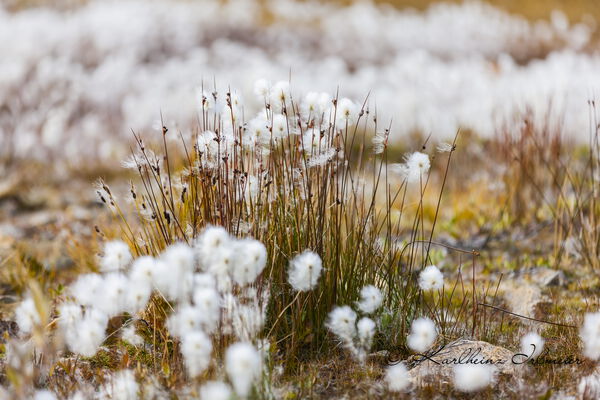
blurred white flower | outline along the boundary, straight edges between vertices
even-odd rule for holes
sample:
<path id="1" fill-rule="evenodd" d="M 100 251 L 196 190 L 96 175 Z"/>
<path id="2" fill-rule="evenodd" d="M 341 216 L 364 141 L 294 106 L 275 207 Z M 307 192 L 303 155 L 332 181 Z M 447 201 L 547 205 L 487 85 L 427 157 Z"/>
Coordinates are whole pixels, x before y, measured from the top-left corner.
<path id="1" fill-rule="evenodd" d="M 494 383 L 496 371 L 496 367 L 492 365 L 482 364 L 459 364 L 454 367 L 454 379 L 453 377 L 454 386 L 459 390 L 465 392 L 473 392 L 480 391 Z"/>
<path id="2" fill-rule="evenodd" d="M 333 309 L 329 314 L 327 324 L 327 328 L 330 330 L 343 341 L 351 343 L 356 334 L 356 324 L 357 314 L 348 306 L 341 306 Z"/>
<path id="3" fill-rule="evenodd" d="M 229 386 L 223 382 L 217 381 L 210 381 L 203 384 L 200 389 L 200 400 L 230 400 L 232 395 L 231 390 Z"/>
<path id="4" fill-rule="evenodd" d="M 444 282 L 444 278 L 442 273 L 436 266 L 432 265 L 422 270 L 419 277 L 419 285 L 421 289 L 425 291 L 442 289 Z"/>
<path id="5" fill-rule="evenodd" d="M 230 381 L 234 388 L 237 395 L 244 398 L 248 395 L 254 383 L 261 373 L 261 359 L 259 353 L 250 343 L 239 342 L 232 345 L 227 349 L 225 357 L 225 368 Z"/>
<path id="6" fill-rule="evenodd" d="M 413 321 L 411 325 L 411 331 L 407 338 L 407 346 L 416 352 L 423 353 L 429 349 L 435 342 L 437 335 L 437 330 L 434 323 L 431 319 L 424 317 L 426 318 L 419 318 Z"/>
<path id="7" fill-rule="evenodd" d="M 181 352 L 184 358 L 185 366 L 190 377 L 196 377 L 206 370 L 210 364 L 212 351 L 212 343 L 209 337 L 201 331 L 189 331 L 184 334 L 181 340 Z"/>
<path id="8" fill-rule="evenodd" d="M 316 285 L 321 274 L 322 268 L 322 262 L 320 256 L 310 250 L 306 250 L 292 259 L 288 271 L 288 280 L 291 286 L 297 291 L 305 291 L 312 290 Z"/>
<path id="9" fill-rule="evenodd" d="M 530 332 L 522 337 L 520 342 L 521 346 L 521 353 L 529 356 L 529 358 L 534 359 L 538 357 L 543 351 L 545 342 L 543 338 L 538 334 L 534 332 Z"/>
<path id="10" fill-rule="evenodd" d="M 108 272 L 122 270 L 131 262 L 132 256 L 128 245 L 122 241 L 118 240 L 107 242 L 104 246 L 103 255 L 100 259 L 100 269 L 104 272 Z"/>
<path id="11" fill-rule="evenodd" d="M 356 303 L 358 307 L 363 313 L 370 314 L 377 310 L 381 305 L 383 298 L 380 290 L 376 287 L 372 285 L 367 285 L 361 289 L 360 295 L 361 297 L 360 301 Z"/>
<path id="12" fill-rule="evenodd" d="M 584 355 L 592 360 L 596 360 L 600 359 L 600 311 L 595 313 L 587 313 L 585 316 L 583 325 L 580 331 L 580 336 L 584 345 Z"/>
<path id="13" fill-rule="evenodd" d="M 410 376 L 406 367 L 403 363 L 398 363 L 387 368 L 385 375 L 385 381 L 387 385 L 389 391 L 398 392 L 406 390 L 410 384 Z"/>

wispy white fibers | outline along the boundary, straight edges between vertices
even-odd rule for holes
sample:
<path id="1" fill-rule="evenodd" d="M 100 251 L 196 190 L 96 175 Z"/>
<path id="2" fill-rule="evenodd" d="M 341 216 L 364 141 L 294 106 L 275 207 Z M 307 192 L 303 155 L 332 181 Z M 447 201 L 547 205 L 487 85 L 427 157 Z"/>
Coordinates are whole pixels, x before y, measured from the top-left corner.
<path id="1" fill-rule="evenodd" d="M 0 101 L 9 112 L 0 115 L 0 148 L 19 156 L 46 157 L 49 151 L 70 160 L 92 156 L 104 159 L 125 156 L 128 148 L 106 133 L 149 130 L 161 111 L 167 124 L 190 132 L 199 111 L 197 87 L 214 77 L 222 93 L 229 85 L 240 89 L 248 116 L 265 106 L 265 100 L 272 101 L 276 114 L 291 94 L 286 84 L 291 72 L 293 85 L 300 91 L 294 98 L 301 99 L 309 90 L 334 92 L 338 84 L 345 96 L 359 102 L 368 94 L 377 107 L 380 122 L 395 118 L 391 141 L 417 129 L 435 137 L 454 135 L 458 127 L 469 128 L 484 135 L 491 135 L 505 122 L 513 124 L 513 113 L 531 109 L 535 121 L 543 121 L 551 110 L 550 124 L 557 125 L 564 119 L 566 133 L 587 137 L 586 101 L 600 86 L 600 56 L 582 51 L 592 34 L 585 24 L 570 25 L 559 13 L 549 22 L 531 22 L 478 2 L 434 5 L 420 14 L 362 2 L 346 7 L 312 1 L 267 0 L 273 23 L 266 25 L 262 19 L 263 11 L 252 0 L 182 2 L 170 0 L 150 2 L 135 0 L 112 2 L 95 0 L 67 12 L 38 8 L 12 13 L 0 9 L 0 37 L 11 37 L 0 42 Z M 342 99 L 338 123 L 344 123 L 351 110 Z M 210 95 L 209 82 L 205 84 L 206 108 L 217 109 Z M 272 85 L 264 80 L 254 87 L 254 80 L 264 77 L 283 80 Z"/>
<path id="2" fill-rule="evenodd" d="M 583 326 L 580 331 L 580 335 L 584 345 L 584 355 L 593 360 L 598 360 L 600 357 L 600 311 L 595 313 L 589 313 L 585 315 Z"/>
<path id="3" fill-rule="evenodd" d="M 200 400 L 230 400 L 231 396 L 231 391 L 230 387 L 226 384 L 222 382 L 216 381 L 209 381 L 202 385 L 200 389 Z"/>
<path id="4" fill-rule="evenodd" d="M 407 345 L 414 351 L 422 353 L 428 350 L 433 344 L 437 336 L 437 330 L 434 323 L 431 319 L 425 317 L 423 318 L 418 318 L 412 322 L 410 333 L 407 338 Z"/>
<path id="5" fill-rule="evenodd" d="M 367 285 L 361 289 L 360 296 L 361 296 L 360 301 L 356 303 L 358 307 L 363 313 L 370 314 L 377 310 L 381 305 L 383 298 L 380 290 L 376 287 L 372 285 Z"/>
<path id="6" fill-rule="evenodd" d="M 407 389 L 410 384 L 410 377 L 407 369 L 404 363 L 398 363 L 387 368 L 385 374 L 385 381 L 389 390 L 393 392 L 399 392 Z"/>
<path id="7" fill-rule="evenodd" d="M 480 364 L 459 364 L 454 367 L 454 386 L 459 390 L 465 392 L 473 392 L 481 390 L 489 386 L 494 382 L 497 369 L 494 365 Z"/>
<path id="8" fill-rule="evenodd" d="M 297 291 L 307 291 L 313 289 L 316 285 L 322 270 L 322 262 L 320 256 L 310 250 L 306 250 L 292 259 L 288 271 L 288 280 L 292 287 Z"/>
<path id="9" fill-rule="evenodd" d="M 543 352 L 545 340 L 538 334 L 534 332 L 529 332 L 521 338 L 520 345 L 521 343 L 521 353 L 526 354 L 529 358 L 534 359 L 538 357 Z"/>
<path id="10" fill-rule="evenodd" d="M 247 397 L 255 381 L 261 375 L 261 361 L 260 354 L 251 344 L 240 342 L 232 345 L 227 349 L 225 359 L 225 367 L 229 380 L 233 386 L 237 395 L 243 398 Z"/>
<path id="11" fill-rule="evenodd" d="M 438 290 L 442 288 L 444 283 L 443 275 L 439 269 L 436 266 L 432 265 L 427 267 L 420 273 L 419 278 L 419 285 L 421 289 L 425 291 L 434 290 Z"/>
<path id="12" fill-rule="evenodd" d="M 117 240 L 115 241 L 111 241 L 106 243 L 103 250 L 103 254 L 100 260 L 100 269 L 104 272 L 108 272 L 122 270 L 131 262 L 132 256 L 128 245 L 122 241 Z"/>

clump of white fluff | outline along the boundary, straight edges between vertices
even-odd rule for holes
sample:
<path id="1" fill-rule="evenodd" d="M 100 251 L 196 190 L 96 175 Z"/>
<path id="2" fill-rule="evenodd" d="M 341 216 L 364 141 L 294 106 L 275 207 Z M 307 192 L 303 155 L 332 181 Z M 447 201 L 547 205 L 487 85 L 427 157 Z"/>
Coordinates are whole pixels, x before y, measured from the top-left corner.
<path id="1" fill-rule="evenodd" d="M 423 353 L 431 347 L 435 341 L 437 336 L 437 331 L 434 323 L 431 319 L 424 317 L 426 318 L 419 318 L 413 321 L 411 327 L 411 331 L 407 339 L 408 347 L 415 351 Z"/>
<path id="2" fill-rule="evenodd" d="M 128 245 L 122 241 L 116 240 L 105 243 L 103 251 L 103 255 L 100 259 L 100 270 L 104 272 L 108 272 L 122 270 L 131 262 L 132 256 Z"/>
<path id="3" fill-rule="evenodd" d="M 396 392 L 400 392 L 405 390 L 409 387 L 410 383 L 410 376 L 406 367 L 403 363 L 398 363 L 387 368 L 385 375 L 385 381 L 387 385 L 389 391 Z"/>
<path id="4" fill-rule="evenodd" d="M 373 338 L 375 334 L 376 325 L 374 321 L 367 317 L 363 317 L 358 321 L 357 325 L 357 329 L 358 337 L 361 349 L 365 349 L 365 352 L 370 349 L 372 344 Z M 363 355 L 366 356 L 366 354 Z"/>
<path id="5" fill-rule="evenodd" d="M 401 164 L 390 164 L 390 170 L 397 173 L 409 182 L 422 182 L 430 167 L 430 162 L 429 157 L 427 154 L 419 152 L 415 152 L 405 157 L 405 162 Z"/>
<path id="6" fill-rule="evenodd" d="M 222 249 L 230 247 L 231 241 L 232 239 L 228 233 L 223 227 L 217 226 L 207 226 L 196 241 L 194 247 L 202 267 L 206 270 L 210 265 L 212 257 Z"/>
<path id="7" fill-rule="evenodd" d="M 65 338 L 69 348 L 73 352 L 87 357 L 91 357 L 95 354 L 105 338 L 106 327 L 108 320 L 108 316 L 100 311 L 92 309 L 87 309 L 83 318 L 78 321 L 74 324 L 74 328 L 66 333 Z"/>
<path id="8" fill-rule="evenodd" d="M 185 365 L 189 375 L 194 378 L 199 375 L 208 368 L 211 360 L 212 348 L 212 343 L 209 337 L 201 331 L 196 330 L 187 333 L 182 337 L 181 344 L 181 352 L 184 358 Z"/>
<path id="9" fill-rule="evenodd" d="M 346 125 L 350 126 L 355 123 L 358 117 L 359 107 L 351 100 L 347 98 L 343 98 L 338 100 L 335 112 L 336 112 L 336 121 L 339 129 L 343 129 Z"/>
<path id="10" fill-rule="evenodd" d="M 243 398 L 247 397 L 251 390 L 253 384 L 261 372 L 261 361 L 260 354 L 250 343 L 239 342 L 232 345 L 227 349 L 225 359 L 225 366 L 228 377 L 237 395 Z"/>
<path id="11" fill-rule="evenodd" d="M 309 291 L 315 287 L 322 271 L 322 262 L 319 255 L 309 250 L 305 250 L 304 252 L 298 255 L 290 262 L 290 266 L 288 272 L 288 280 L 292 287 L 297 291 Z"/>
<path id="12" fill-rule="evenodd" d="M 114 375 L 104 386 L 103 394 L 108 398 L 118 400 L 135 400 L 139 398 L 138 391 L 139 393 L 139 385 L 136 380 L 134 373 L 130 370 L 122 370 Z"/>
<path id="13" fill-rule="evenodd" d="M 217 381 L 209 381 L 202 385 L 200 389 L 200 400 L 229 400 L 231 397 L 231 390 L 229 386 L 223 382 Z"/>
<path id="14" fill-rule="evenodd" d="M 543 351 L 545 342 L 543 338 L 538 334 L 534 332 L 530 332 L 522 337 L 520 342 L 521 346 L 521 353 L 529 356 L 529 358 L 534 359 L 538 357 Z"/>
<path id="15" fill-rule="evenodd" d="M 356 324 L 357 314 L 348 306 L 341 306 L 333 309 L 329 314 L 328 322 L 326 326 L 330 330 L 343 341 L 351 343 L 356 334 Z"/>
<path id="16" fill-rule="evenodd" d="M 421 289 L 425 291 L 432 290 L 438 290 L 442 288 L 444 283 L 443 273 L 434 265 L 426 267 L 420 274 L 419 279 L 419 285 Z"/>
<path id="17" fill-rule="evenodd" d="M 254 282 L 263 270 L 266 264 L 267 258 L 267 251 L 264 245 L 259 241 L 252 239 L 244 239 L 237 241 L 236 246 L 238 254 L 233 269 L 233 280 L 241 286 Z"/>
<path id="18" fill-rule="evenodd" d="M 357 302 L 357 306 L 359 310 L 367 314 L 370 314 L 377 310 L 382 304 L 383 297 L 380 290 L 376 287 L 372 285 L 367 285 L 361 289 L 360 294 L 361 298 L 359 302 Z"/>
<path id="19" fill-rule="evenodd" d="M 166 248 L 161 255 L 160 258 L 164 264 L 155 265 L 157 277 L 155 284 L 164 296 L 171 300 L 184 301 L 188 300 L 191 293 L 195 263 L 195 255 L 193 249 L 189 246 L 183 243 L 175 243 Z"/>
<path id="20" fill-rule="evenodd" d="M 19 327 L 20 331 L 25 334 L 31 333 L 31 332 L 35 326 L 41 324 L 41 318 L 34 301 L 32 297 L 28 297 L 22 301 L 15 311 L 16 322 Z"/>
<path id="21" fill-rule="evenodd" d="M 479 391 L 491 385 L 495 381 L 496 367 L 484 364 L 459 364 L 454 367 L 454 386 L 459 390 L 465 392 L 474 392 Z"/>
<path id="22" fill-rule="evenodd" d="M 583 352 L 585 356 L 593 360 L 598 360 L 600 357 L 600 311 L 595 313 L 589 313 L 585 315 L 584 323 L 580 331 L 580 336 L 584 344 L 584 350 Z"/>
<path id="23" fill-rule="evenodd" d="M 52 392 L 48 390 L 40 390 L 35 392 L 35 395 L 31 398 L 34 400 L 56 400 L 56 395 Z"/>

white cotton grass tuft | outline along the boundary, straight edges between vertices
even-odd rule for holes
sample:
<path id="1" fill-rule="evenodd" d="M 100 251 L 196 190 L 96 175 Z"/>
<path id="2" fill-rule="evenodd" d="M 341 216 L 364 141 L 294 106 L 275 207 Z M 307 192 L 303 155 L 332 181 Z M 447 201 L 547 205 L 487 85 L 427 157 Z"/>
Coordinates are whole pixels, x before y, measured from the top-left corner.
<path id="1" fill-rule="evenodd" d="M 360 343 L 360 347 L 366 351 L 370 350 L 375 332 L 376 326 L 375 322 L 371 319 L 367 317 L 364 317 L 359 320 L 357 324 L 357 328 L 358 338 Z"/>
<path id="2" fill-rule="evenodd" d="M 388 390 L 392 392 L 401 392 L 407 390 L 411 383 L 410 376 L 406 367 L 404 363 L 398 363 L 387 368 L 385 374 L 385 380 Z"/>
<path id="3" fill-rule="evenodd" d="M 217 226 L 208 226 L 197 239 L 194 246 L 198 258 L 202 267 L 206 270 L 211 263 L 212 257 L 222 249 L 229 247 L 232 239 L 228 233 L 223 227 Z"/>
<path id="4" fill-rule="evenodd" d="M 254 93 L 260 102 L 261 101 L 266 101 L 270 93 L 270 89 L 271 85 L 269 81 L 263 78 L 262 78 L 255 81 L 253 89 Z"/>
<path id="5" fill-rule="evenodd" d="M 543 352 L 545 342 L 543 338 L 538 334 L 534 332 L 529 332 L 521 338 L 520 344 L 521 346 L 520 350 L 522 354 L 526 354 L 530 359 L 534 359 L 538 357 Z"/>
<path id="6" fill-rule="evenodd" d="M 32 400 L 55 400 L 57 399 L 56 395 L 52 392 L 48 390 L 40 390 L 35 392 L 34 397 L 33 395 Z"/>
<path id="7" fill-rule="evenodd" d="M 361 289 L 360 295 L 361 299 L 356 304 L 360 311 L 367 314 L 370 314 L 374 312 L 380 307 L 382 303 L 383 297 L 380 290 L 376 287 L 372 285 L 367 285 Z"/>
<path id="8" fill-rule="evenodd" d="M 388 169 L 398 174 L 409 182 L 423 182 L 426 178 L 425 176 L 428 172 L 430 168 L 430 160 L 427 154 L 419 152 L 415 152 L 405 157 L 405 162 L 401 164 L 390 164 Z"/>
<path id="9" fill-rule="evenodd" d="M 254 383 L 259 376 L 262 368 L 260 354 L 250 343 L 239 342 L 229 346 L 226 352 L 225 359 L 225 367 L 229 380 L 233 386 L 237 395 L 243 398 L 248 396 Z"/>
<path id="10" fill-rule="evenodd" d="M 139 391 L 140 387 L 132 370 L 123 370 L 118 372 L 109 379 L 104 386 L 103 395 L 107 398 L 118 400 L 135 400 L 139 398 Z"/>
<path id="11" fill-rule="evenodd" d="M 288 272 L 288 280 L 290 284 L 296 291 L 300 292 L 312 290 L 316 285 L 321 274 L 322 268 L 322 262 L 319 255 L 309 250 L 305 250 L 304 252 L 298 255 L 291 260 Z"/>
<path id="12" fill-rule="evenodd" d="M 212 343 L 209 337 L 201 331 L 196 330 L 185 333 L 181 341 L 181 352 L 184 358 L 186 369 L 190 377 L 196 377 L 206 370 L 210 364 L 212 351 Z"/>
<path id="13" fill-rule="evenodd" d="M 454 375 L 453 380 L 455 388 L 463 392 L 475 392 L 486 388 L 494 383 L 497 369 L 494 365 L 480 364 L 459 364 L 454 367 Z"/>
<path id="14" fill-rule="evenodd" d="M 580 332 L 580 336 L 583 342 L 584 346 L 583 354 L 588 358 L 594 360 L 600 359 L 600 311 L 595 313 L 589 313 L 585 315 L 584 322 Z"/>
<path id="15" fill-rule="evenodd" d="M 419 285 L 421 289 L 425 291 L 442 289 L 444 282 L 444 278 L 442 272 L 434 265 L 430 265 L 424 269 L 420 274 L 419 279 Z"/>
<path id="16" fill-rule="evenodd" d="M 98 349 L 106 337 L 105 333 L 108 320 L 108 316 L 100 311 L 92 309 L 87 309 L 84 317 L 74 324 L 74 328 L 65 334 L 65 340 L 70 350 L 85 357 L 91 357 L 96 354 Z"/>
<path id="17" fill-rule="evenodd" d="M 340 306 L 333 309 L 329 314 L 326 327 L 345 343 L 352 343 L 353 338 L 356 336 L 356 324 L 357 314 L 348 306 Z"/>
<path id="18" fill-rule="evenodd" d="M 121 333 L 121 339 L 127 342 L 133 346 L 139 346 L 143 344 L 143 340 L 141 336 L 137 334 L 135 327 L 133 323 L 129 325 L 122 328 Z"/>
<path id="19" fill-rule="evenodd" d="M 132 256 L 128 245 L 124 242 L 119 240 L 110 241 L 105 244 L 103 250 L 103 254 L 100 260 L 100 270 L 103 272 L 109 272 L 123 270 L 132 260 Z"/>
<path id="20" fill-rule="evenodd" d="M 267 251 L 265 246 L 259 241 L 252 239 L 243 239 L 236 242 L 237 256 L 235 264 L 233 268 L 233 278 L 236 283 L 242 286 L 246 285 L 255 281 L 258 276 L 262 273 L 267 261 Z"/>
<path id="21" fill-rule="evenodd" d="M 422 353 L 428 350 L 434 343 L 437 337 L 437 330 L 434 323 L 431 319 L 425 317 L 423 318 L 419 318 L 413 321 L 411 325 L 411 331 L 407 338 L 407 345 L 414 351 Z"/>
<path id="22" fill-rule="evenodd" d="M 336 114 L 336 121 L 338 129 L 343 129 L 347 126 L 353 125 L 356 121 L 358 117 L 359 108 L 356 103 L 351 100 L 347 98 L 343 98 L 337 101 Z"/>
<path id="23" fill-rule="evenodd" d="M 32 297 L 28 296 L 25 300 L 23 300 L 15 310 L 15 314 L 16 322 L 19 327 L 19 329 L 22 333 L 27 334 L 31 333 L 35 327 L 41 323 L 41 319 L 39 311 L 36 307 L 35 302 Z"/>
<path id="24" fill-rule="evenodd" d="M 232 397 L 231 389 L 226 383 L 218 381 L 210 381 L 203 384 L 200 389 L 200 400 L 228 400 Z"/>

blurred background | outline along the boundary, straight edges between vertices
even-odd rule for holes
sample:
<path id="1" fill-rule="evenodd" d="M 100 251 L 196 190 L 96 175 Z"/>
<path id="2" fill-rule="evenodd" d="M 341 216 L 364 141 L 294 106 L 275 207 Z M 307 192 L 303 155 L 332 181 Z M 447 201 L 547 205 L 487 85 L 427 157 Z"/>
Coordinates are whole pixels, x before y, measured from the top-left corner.
<path id="1" fill-rule="evenodd" d="M 398 142 L 414 132 L 441 138 L 451 137 L 460 128 L 488 138 L 521 123 L 523 115 L 577 141 L 589 140 L 589 103 L 600 87 L 597 22 L 600 4 L 592 0 L 491 0 L 487 2 L 440 2 L 411 0 L 322 2 L 283 0 L 241 0 L 219 1 L 166 0 L 160 1 L 3 0 L 0 10 L 0 154 L 4 161 L 27 160 L 58 166 L 116 165 L 128 154 L 132 130 L 142 133 L 153 130 L 161 116 L 168 126 L 190 135 L 193 131 L 200 97 L 198 87 L 224 93 L 229 87 L 244 98 L 245 113 L 251 116 L 261 104 L 251 90 L 256 79 L 290 80 L 296 99 L 311 91 L 322 90 L 363 101 L 369 93 L 369 106 L 385 122 L 392 121 L 392 140 Z"/>

